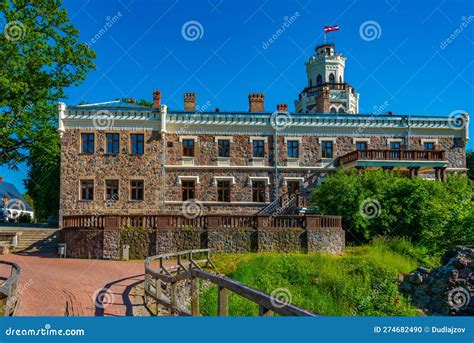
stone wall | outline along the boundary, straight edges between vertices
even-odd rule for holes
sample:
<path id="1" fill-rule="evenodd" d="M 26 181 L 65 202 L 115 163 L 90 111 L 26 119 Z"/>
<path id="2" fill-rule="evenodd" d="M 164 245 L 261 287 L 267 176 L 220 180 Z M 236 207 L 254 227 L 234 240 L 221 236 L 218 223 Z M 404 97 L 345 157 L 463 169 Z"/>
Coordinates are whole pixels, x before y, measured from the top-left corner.
<path id="1" fill-rule="evenodd" d="M 258 229 L 258 252 L 307 252 L 307 247 L 306 230 L 294 228 L 282 229 L 270 229 Z"/>
<path id="2" fill-rule="evenodd" d="M 142 259 L 153 255 L 195 249 L 210 248 L 213 253 L 239 253 L 262 252 L 321 252 L 335 254 L 341 254 L 345 247 L 345 238 L 343 229 L 310 230 L 295 228 L 266 228 L 262 229 L 244 228 L 190 229 L 159 229 L 123 228 L 119 229 L 65 229 L 61 230 L 61 241 L 67 244 L 67 256 L 81 258 L 98 258 L 118 260 L 122 258 L 122 246 L 129 245 L 130 259 Z"/>

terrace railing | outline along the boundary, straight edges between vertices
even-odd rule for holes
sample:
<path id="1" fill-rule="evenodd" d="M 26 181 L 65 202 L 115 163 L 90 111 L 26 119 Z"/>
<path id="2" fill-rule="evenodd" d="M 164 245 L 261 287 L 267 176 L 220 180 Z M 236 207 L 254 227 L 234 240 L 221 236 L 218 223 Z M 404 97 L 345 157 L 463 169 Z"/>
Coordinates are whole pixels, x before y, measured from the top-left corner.
<path id="1" fill-rule="evenodd" d="M 382 161 L 393 160 L 420 161 L 445 161 L 445 151 L 437 150 L 396 150 L 374 149 L 370 149 L 368 150 L 356 150 L 339 157 L 339 164 L 345 164 L 360 160 L 378 160 Z"/>
<path id="2" fill-rule="evenodd" d="M 5 261 L 0 261 L 0 264 L 10 266 L 10 275 L 6 279 L 0 286 L 0 314 L 3 314 L 5 316 L 11 316 L 14 314 L 18 301 L 18 288 L 20 276 L 20 267 L 16 264 L 11 262 Z"/>
<path id="3" fill-rule="evenodd" d="M 266 228 L 294 228 L 311 229 L 342 228 L 342 221 L 340 216 L 300 215 L 205 215 L 194 218 L 189 218 L 183 215 L 132 215 L 86 215 L 64 216 L 62 228 L 96 228 L 101 229 L 112 226 L 107 224 L 111 219 L 114 223 L 113 227 L 123 227 L 127 226 L 136 227 L 142 227 L 152 229 L 176 229 L 185 228 L 208 229 L 231 228 L 253 229 Z"/>
<path id="4" fill-rule="evenodd" d="M 200 280 L 205 280 L 217 286 L 218 309 L 216 315 L 225 316 L 229 314 L 228 297 L 229 291 L 234 293 L 258 305 L 260 316 L 268 316 L 276 313 L 285 316 L 315 316 L 315 314 L 283 301 L 271 295 L 224 276 L 209 272 L 201 269 L 207 267 L 214 267 L 210 258 L 210 249 L 199 249 L 159 255 L 148 257 L 145 261 L 145 295 L 154 299 L 157 315 L 161 314 L 161 307 L 166 308 L 171 315 L 200 316 Z M 190 294 L 191 300 L 191 310 L 178 307 L 178 281 L 191 280 Z M 195 259 L 199 255 L 204 255 L 203 259 Z M 169 290 L 165 295 L 164 289 Z"/>

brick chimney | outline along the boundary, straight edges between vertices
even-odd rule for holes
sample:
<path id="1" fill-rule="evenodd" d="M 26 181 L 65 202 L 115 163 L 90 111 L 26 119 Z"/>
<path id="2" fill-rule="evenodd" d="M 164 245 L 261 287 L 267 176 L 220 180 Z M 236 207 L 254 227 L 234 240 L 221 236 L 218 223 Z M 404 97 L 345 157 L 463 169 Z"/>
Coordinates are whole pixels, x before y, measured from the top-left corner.
<path id="1" fill-rule="evenodd" d="M 286 104 L 277 104 L 277 111 L 280 112 L 287 112 L 288 110 L 288 105 Z"/>
<path id="2" fill-rule="evenodd" d="M 153 109 L 158 111 L 161 110 L 161 92 L 158 90 L 154 90 L 153 93 Z"/>
<path id="3" fill-rule="evenodd" d="M 249 112 L 264 112 L 264 97 L 265 97 L 263 93 L 252 93 L 248 95 L 249 101 Z"/>
<path id="4" fill-rule="evenodd" d="M 189 112 L 195 112 L 196 110 L 196 93 L 192 93 L 189 92 L 185 93 L 184 94 L 184 111 Z"/>

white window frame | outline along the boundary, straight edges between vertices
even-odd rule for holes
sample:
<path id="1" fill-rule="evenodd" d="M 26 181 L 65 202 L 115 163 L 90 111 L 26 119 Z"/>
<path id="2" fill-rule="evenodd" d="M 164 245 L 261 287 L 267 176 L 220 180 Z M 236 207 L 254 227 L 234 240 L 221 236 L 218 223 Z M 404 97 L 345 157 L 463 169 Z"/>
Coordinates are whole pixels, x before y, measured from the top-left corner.
<path id="1" fill-rule="evenodd" d="M 183 180 L 188 181 L 188 180 L 195 181 L 196 184 L 200 184 L 200 181 L 199 176 L 178 176 L 178 184 L 181 185 Z"/>
<path id="2" fill-rule="evenodd" d="M 301 186 L 305 185 L 304 184 L 304 177 L 284 177 L 283 184 L 285 186 L 287 186 L 287 182 L 290 181 L 299 181 Z"/>
<path id="3" fill-rule="evenodd" d="M 198 140 L 198 137 L 196 136 L 179 136 L 179 142 L 182 143 L 184 139 L 185 140 L 194 140 L 195 144 Z"/>
<path id="4" fill-rule="evenodd" d="M 249 176 L 248 181 L 249 186 L 251 187 L 253 182 L 256 181 L 265 181 L 267 186 L 270 184 L 270 178 L 268 177 L 261 177 Z"/>
<path id="5" fill-rule="evenodd" d="M 233 136 L 215 136 L 215 143 L 218 143 L 219 140 L 227 140 L 231 142 L 232 144 L 233 140 Z"/>
<path id="6" fill-rule="evenodd" d="M 220 181 L 230 181 L 232 186 L 233 185 L 235 184 L 235 177 L 231 176 L 214 176 L 214 186 L 217 186 L 217 182 Z"/>
<path id="7" fill-rule="evenodd" d="M 356 145 L 357 143 L 364 142 L 368 144 L 369 146 L 370 142 L 370 138 L 353 138 L 353 144 Z"/>
<path id="8" fill-rule="evenodd" d="M 337 138 L 335 137 L 318 137 L 318 143 L 320 144 L 324 141 L 329 141 L 333 143 L 335 146 L 336 144 L 336 142 Z"/>
<path id="9" fill-rule="evenodd" d="M 438 145 L 439 143 L 438 144 L 438 139 L 421 139 L 421 145 L 424 145 L 426 143 L 433 143 L 434 145 Z"/>

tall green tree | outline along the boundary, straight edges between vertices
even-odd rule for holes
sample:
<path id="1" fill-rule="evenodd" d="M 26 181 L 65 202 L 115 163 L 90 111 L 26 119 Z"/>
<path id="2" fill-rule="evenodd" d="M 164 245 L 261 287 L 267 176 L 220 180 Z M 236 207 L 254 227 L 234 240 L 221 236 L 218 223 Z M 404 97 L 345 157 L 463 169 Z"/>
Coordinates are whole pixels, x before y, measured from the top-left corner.
<path id="1" fill-rule="evenodd" d="M 466 154 L 467 165 L 468 171 L 467 170 L 468 176 L 471 180 L 474 180 L 474 150 L 472 151 L 468 151 Z"/>
<path id="2" fill-rule="evenodd" d="M 78 31 L 69 21 L 67 10 L 61 7 L 61 0 L 1 0 L 0 5 L 0 20 L 2 31 L 0 38 L 0 163 L 13 167 L 27 159 L 30 150 L 57 123 L 57 112 L 54 108 L 54 103 L 65 96 L 64 88 L 81 83 L 94 65 L 93 60 L 96 54 L 85 44 L 78 41 Z"/>

